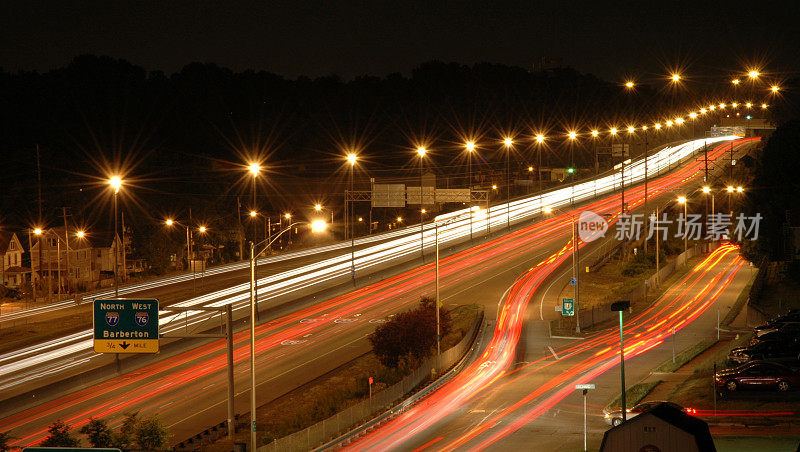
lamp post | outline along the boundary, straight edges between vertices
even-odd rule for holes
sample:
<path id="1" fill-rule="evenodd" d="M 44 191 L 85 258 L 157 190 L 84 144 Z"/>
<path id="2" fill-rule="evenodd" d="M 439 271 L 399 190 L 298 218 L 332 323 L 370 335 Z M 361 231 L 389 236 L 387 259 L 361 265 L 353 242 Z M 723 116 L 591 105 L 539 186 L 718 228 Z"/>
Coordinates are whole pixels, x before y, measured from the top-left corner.
<path id="1" fill-rule="evenodd" d="M 574 144 L 577 137 L 577 133 L 575 131 L 571 131 L 567 134 L 570 141 L 570 168 L 567 170 L 571 177 L 571 192 L 570 203 L 572 204 L 574 201 L 574 190 L 575 172 L 574 149 Z"/>
<path id="2" fill-rule="evenodd" d="M 250 242 L 250 314 L 250 380 L 251 384 L 250 393 L 251 435 L 251 450 L 256 450 L 257 446 L 256 429 L 256 418 L 255 363 L 255 333 L 256 305 L 255 300 L 256 294 L 255 289 L 256 285 L 255 274 L 255 248 L 265 243 L 264 249 L 266 249 L 283 234 L 291 230 L 292 227 L 298 224 L 310 224 L 312 232 L 319 233 L 323 231 L 328 227 L 324 220 L 313 220 L 311 223 L 302 221 L 291 223 L 284 229 L 279 232 L 270 240 L 265 240 L 258 243 Z"/>
<path id="3" fill-rule="evenodd" d="M 618 301 L 611 304 L 611 312 L 615 311 L 619 312 L 620 345 L 620 365 L 621 387 L 621 407 L 623 423 L 627 420 L 626 388 L 625 381 L 624 356 L 623 323 L 623 311 L 630 308 L 630 301 L 624 300 L 626 301 Z"/>
<path id="4" fill-rule="evenodd" d="M 510 157 L 511 147 L 513 143 L 513 139 L 506 137 L 503 142 L 506 150 L 505 154 L 506 160 L 506 188 L 507 210 L 507 229 L 511 230 L 510 229 L 510 163 L 509 165 Z"/>
<path id="5" fill-rule="evenodd" d="M 591 135 L 593 138 L 594 155 L 595 159 L 594 160 L 596 177 L 600 176 L 599 175 L 599 165 L 598 150 L 597 139 L 599 134 L 599 130 L 592 130 Z"/>
<path id="6" fill-rule="evenodd" d="M 469 141 L 464 145 L 467 151 L 468 163 L 468 182 L 467 186 L 469 190 L 470 196 L 470 201 L 468 204 L 469 209 L 471 210 L 472 204 L 472 187 L 473 183 L 472 178 L 472 155 L 474 151 L 475 147 L 475 143 L 473 141 Z M 470 240 L 474 239 L 473 238 L 473 225 L 472 216 L 470 216 Z"/>
<path id="7" fill-rule="evenodd" d="M 425 210 L 423 207 L 423 164 L 424 158 L 427 152 L 426 147 L 418 147 L 416 151 L 419 157 L 419 170 L 420 190 L 419 194 L 420 208 L 420 246 L 421 256 L 424 263 L 424 219 L 423 217 Z"/>
<path id="8" fill-rule="evenodd" d="M 688 249 L 688 233 L 687 228 L 688 224 L 687 211 L 687 198 L 684 196 L 678 196 L 678 203 L 683 205 L 684 207 L 684 254 Z M 684 261 L 687 262 L 689 261 Z"/>
<path id="9" fill-rule="evenodd" d="M 545 140 L 545 136 L 541 134 L 537 134 L 536 136 L 538 160 L 538 175 L 537 179 L 538 183 L 538 190 L 541 197 L 542 191 L 542 151 L 543 151 L 542 147 Z"/>
<path id="10" fill-rule="evenodd" d="M 191 253 L 190 236 L 190 227 L 183 225 L 172 219 L 166 219 L 165 222 L 166 226 L 170 227 L 176 224 L 185 227 L 186 231 L 186 235 L 187 257 L 187 270 L 189 270 L 190 266 Z"/>
<path id="11" fill-rule="evenodd" d="M 435 236 L 435 289 L 436 311 L 436 332 L 437 358 L 441 355 L 440 344 L 441 335 L 440 330 L 440 317 L 439 313 L 440 301 L 440 295 L 439 260 L 440 256 L 439 249 L 439 225 L 445 226 L 462 219 L 464 215 L 470 215 L 470 223 L 472 220 L 473 212 L 470 208 L 468 212 L 442 221 L 438 216 L 434 218 Z"/>
<path id="12" fill-rule="evenodd" d="M 348 217 L 347 222 L 349 229 L 349 233 L 351 240 L 351 278 L 354 285 L 355 285 L 354 247 L 354 239 L 352 215 L 352 210 L 353 203 L 346 200 L 350 207 L 346 209 Z M 350 165 L 350 197 L 353 197 L 354 183 L 354 169 L 357 159 L 357 155 L 354 153 L 348 153 L 347 158 Z"/>
<path id="13" fill-rule="evenodd" d="M 115 298 L 119 298 L 118 273 L 118 264 L 119 246 L 116 245 L 117 241 L 118 226 L 117 221 L 118 213 L 118 196 L 119 190 L 122 184 L 122 179 L 118 176 L 112 176 L 107 183 L 114 189 L 113 199 L 114 219 L 114 232 L 112 240 L 114 241 L 115 248 L 114 261 L 115 265 L 114 270 L 114 286 Z M 123 245 L 122 243 L 124 253 L 124 242 Z"/>

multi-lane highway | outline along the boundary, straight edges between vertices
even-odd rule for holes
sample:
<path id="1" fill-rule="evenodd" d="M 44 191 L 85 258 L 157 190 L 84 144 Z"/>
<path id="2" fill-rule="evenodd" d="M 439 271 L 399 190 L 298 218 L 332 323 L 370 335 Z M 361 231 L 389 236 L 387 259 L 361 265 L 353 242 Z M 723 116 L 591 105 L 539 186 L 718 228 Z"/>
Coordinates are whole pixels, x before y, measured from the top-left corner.
<path id="1" fill-rule="evenodd" d="M 533 440 L 544 450 L 573 450 L 582 446 L 582 423 L 572 407 L 556 421 L 552 415 L 536 422 L 570 395 L 572 406 L 577 405 L 574 384 L 595 383 L 601 390 L 592 394 L 593 400 L 606 400 L 619 392 L 619 330 L 611 328 L 554 348 L 551 353 L 531 353 L 528 360 L 513 367 L 512 357 L 525 307 L 551 264 L 544 263 L 529 271 L 511 290 L 491 340 L 484 354 L 468 368 L 433 394 L 382 427 L 352 445 L 353 450 L 451 450 L 458 449 L 481 450 L 492 448 L 506 450 L 531 444 Z M 657 355 L 638 363 L 637 372 L 628 372 L 629 382 L 642 378 L 642 374 L 664 361 L 672 333 L 683 334 L 697 321 L 708 337 L 715 335 L 709 313 L 716 314 L 713 308 L 721 297 L 736 298 L 750 274 L 739 277 L 744 263 L 734 245 L 724 244 L 699 263 L 650 307 L 625 321 L 625 359 L 630 362 L 647 353 Z M 595 407 L 592 414 L 593 443 L 597 442 L 598 425 L 603 423 Z M 555 262 L 564 257 L 558 253 L 553 256 Z M 659 346 L 662 353 L 655 353 Z"/>
<path id="2" fill-rule="evenodd" d="M 127 374 L 97 381 L 86 379 L 87 386 L 65 395 L 61 393 L 42 404 L 30 400 L 16 399 L 0 408 L 0 431 L 9 431 L 18 438 L 14 444 L 34 444 L 43 438 L 47 424 L 58 418 L 79 426 L 91 416 L 118 420 L 124 412 L 136 409 L 146 414 L 157 412 L 173 429 L 176 439 L 184 439 L 206 425 L 215 424 L 224 417 L 224 344 L 221 340 L 166 358 Z M 366 350 L 364 338 L 386 315 L 403 309 L 433 287 L 430 263 L 272 320 L 257 327 L 258 396 L 263 402 Z M 545 219 L 442 259 L 443 296 L 449 301 L 486 303 L 487 298 L 495 301 L 525 268 L 554 268 L 569 255 L 565 245 L 569 231 L 570 217 L 562 215 Z M 87 336 L 83 333 L 0 358 L 4 391 L 46 379 L 66 368 L 85 366 L 92 358 Z M 308 293 L 350 278 L 349 253 L 259 280 L 262 299 L 273 301 Z M 619 174 L 591 182 L 512 202 L 509 212 L 514 223 L 541 217 L 543 206 L 563 206 L 593 198 L 595 188 L 600 196 L 586 207 L 597 212 L 618 213 L 619 195 L 602 196 L 619 184 Z M 703 145 L 702 141 L 662 151 L 648 159 L 648 170 L 665 172 L 684 159 L 692 162 L 651 182 L 648 188 L 651 196 L 696 179 L 701 165 L 689 157 Z M 357 272 L 392 265 L 393 260 L 413 259 L 419 252 L 419 230 L 361 249 L 355 254 Z M 470 221 L 496 229 L 505 225 L 506 204 L 456 220 L 440 231 L 439 241 L 451 244 L 469 238 Z M 181 305 L 246 306 L 245 284 L 186 301 Z M 238 411 L 244 411 L 248 348 L 245 336 L 237 334 L 235 355 Z M 506 303 L 499 322 L 510 335 L 502 344 L 512 344 L 519 336 L 524 306 L 515 311 Z M 626 168 L 626 187 L 642 180 L 645 166 L 639 161 Z M 625 197 L 633 203 L 641 201 L 643 193 L 641 187 L 628 190 Z M 711 160 L 720 156 L 726 146 L 715 146 L 709 154 Z M 513 347 L 493 361 L 507 362 L 514 353 Z M 433 230 L 429 227 L 425 233 L 426 246 L 433 245 Z M 189 318 L 193 324 L 201 322 L 199 311 Z M 464 212 L 449 214 L 458 218 Z"/>

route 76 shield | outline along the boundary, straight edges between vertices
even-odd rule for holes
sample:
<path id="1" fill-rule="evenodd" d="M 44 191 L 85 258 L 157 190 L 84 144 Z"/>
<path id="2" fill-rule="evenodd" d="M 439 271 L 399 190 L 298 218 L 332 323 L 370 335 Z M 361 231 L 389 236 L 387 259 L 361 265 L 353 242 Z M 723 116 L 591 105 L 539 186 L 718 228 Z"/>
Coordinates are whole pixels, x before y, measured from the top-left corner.
<path id="1" fill-rule="evenodd" d="M 143 327 L 148 323 L 149 318 L 149 314 L 146 312 L 136 312 L 135 315 L 135 321 L 138 326 Z"/>

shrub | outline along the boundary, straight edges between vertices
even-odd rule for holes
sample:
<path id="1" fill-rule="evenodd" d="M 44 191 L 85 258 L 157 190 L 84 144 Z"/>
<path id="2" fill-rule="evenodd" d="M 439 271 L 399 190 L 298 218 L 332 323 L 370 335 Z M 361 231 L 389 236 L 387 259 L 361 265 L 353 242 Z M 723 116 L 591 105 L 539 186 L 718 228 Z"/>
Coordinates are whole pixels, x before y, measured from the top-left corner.
<path id="1" fill-rule="evenodd" d="M 59 419 L 48 427 L 49 436 L 39 445 L 43 447 L 76 447 L 80 446 L 80 440 L 73 436 L 69 431 L 71 427 Z"/>
<path id="2" fill-rule="evenodd" d="M 152 416 L 146 418 L 140 419 L 136 424 L 134 431 L 134 440 L 138 447 L 143 450 L 158 450 L 164 447 L 169 439 L 169 434 L 167 429 L 157 416 Z"/>
<path id="3" fill-rule="evenodd" d="M 388 367 L 397 367 L 401 359 L 405 357 L 416 360 L 420 360 L 429 354 L 432 348 L 436 343 L 436 321 L 435 300 L 424 296 L 417 307 L 409 311 L 398 314 L 391 320 L 377 327 L 375 331 L 368 338 L 376 355 L 382 364 Z M 440 333 L 442 337 L 450 331 L 450 317 L 448 312 L 439 307 L 440 325 Z"/>
<path id="4" fill-rule="evenodd" d="M 99 419 L 90 418 L 88 423 L 81 428 L 80 433 L 86 435 L 90 444 L 95 448 L 107 448 L 112 446 L 112 431 L 109 427 L 107 421 Z"/>

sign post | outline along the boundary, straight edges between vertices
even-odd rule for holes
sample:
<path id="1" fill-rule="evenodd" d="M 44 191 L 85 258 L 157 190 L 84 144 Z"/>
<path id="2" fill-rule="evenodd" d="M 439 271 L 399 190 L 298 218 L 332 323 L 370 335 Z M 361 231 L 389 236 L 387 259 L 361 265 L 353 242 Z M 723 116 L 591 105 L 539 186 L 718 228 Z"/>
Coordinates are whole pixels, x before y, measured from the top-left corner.
<path id="1" fill-rule="evenodd" d="M 99 353 L 158 353 L 159 349 L 159 314 L 158 299 L 111 299 L 109 300 L 95 300 L 93 320 L 94 328 L 94 352 Z"/>
<path id="2" fill-rule="evenodd" d="M 587 394 L 589 389 L 595 389 L 595 384 L 576 384 L 575 387 L 576 390 L 582 390 L 584 401 L 584 452 L 588 451 L 587 444 Z"/>
<path id="3" fill-rule="evenodd" d="M 562 307 L 561 311 L 563 316 L 573 316 L 575 307 L 573 298 L 562 298 Z"/>

